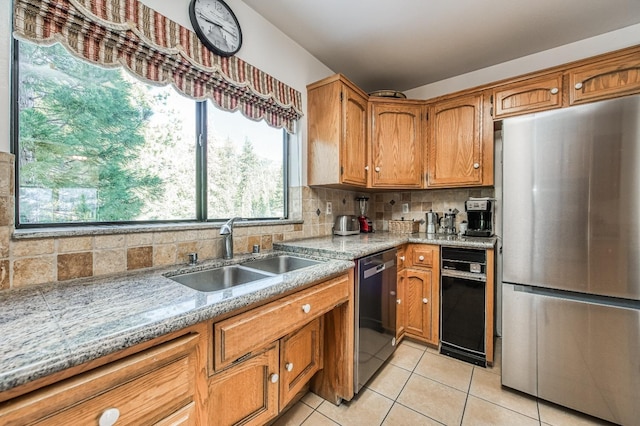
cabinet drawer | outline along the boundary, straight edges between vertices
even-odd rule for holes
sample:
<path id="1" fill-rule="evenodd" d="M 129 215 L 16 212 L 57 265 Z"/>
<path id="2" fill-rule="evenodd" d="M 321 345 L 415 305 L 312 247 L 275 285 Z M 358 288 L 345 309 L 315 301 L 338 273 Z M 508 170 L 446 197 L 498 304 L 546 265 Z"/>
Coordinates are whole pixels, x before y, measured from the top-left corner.
<path id="1" fill-rule="evenodd" d="M 437 252 L 439 249 L 438 247 L 430 246 L 417 246 L 412 248 L 411 253 L 410 262 L 410 266 L 419 266 L 432 268 L 437 261 L 438 257 Z"/>
<path id="2" fill-rule="evenodd" d="M 345 275 L 310 288 L 215 324 L 214 329 L 214 367 L 216 371 L 229 365 L 239 358 L 274 341 L 299 328 L 310 321 L 331 310 L 337 305 L 349 299 L 349 277 Z"/>
<path id="3" fill-rule="evenodd" d="M 0 409 L 0 425 L 23 424 L 52 425 L 96 424 L 107 408 L 117 414 L 118 424 L 150 424 L 164 421 L 172 417 L 181 420 L 180 424 L 195 424 L 195 418 L 189 406 L 194 404 L 197 358 L 195 349 L 198 339 L 198 335 L 188 335 L 61 382 L 30 393 L 11 401 Z"/>

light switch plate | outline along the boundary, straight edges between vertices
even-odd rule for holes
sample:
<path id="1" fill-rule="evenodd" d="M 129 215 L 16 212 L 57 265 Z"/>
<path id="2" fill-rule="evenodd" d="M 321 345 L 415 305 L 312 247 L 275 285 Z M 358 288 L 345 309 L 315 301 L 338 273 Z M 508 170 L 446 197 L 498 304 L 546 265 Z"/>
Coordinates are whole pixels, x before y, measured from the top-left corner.
<path id="1" fill-rule="evenodd" d="M 409 213 L 409 204 L 407 203 L 403 203 L 402 206 L 402 213 Z"/>
<path id="2" fill-rule="evenodd" d="M 326 205 L 326 214 L 328 215 L 332 214 L 332 204 L 331 202 L 327 202 Z"/>

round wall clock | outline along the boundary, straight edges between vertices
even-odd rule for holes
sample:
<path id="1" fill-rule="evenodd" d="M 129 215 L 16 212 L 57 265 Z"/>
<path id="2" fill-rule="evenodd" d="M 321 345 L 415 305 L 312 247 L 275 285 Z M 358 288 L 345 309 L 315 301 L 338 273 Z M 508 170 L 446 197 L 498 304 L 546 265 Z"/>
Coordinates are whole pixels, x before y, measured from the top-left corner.
<path id="1" fill-rule="evenodd" d="M 221 0 L 191 0 L 189 7 L 189 15 L 196 34 L 203 44 L 210 50 L 222 56 L 231 56 L 239 50 L 242 44 L 242 35 L 239 23 L 233 12 L 225 2 Z"/>

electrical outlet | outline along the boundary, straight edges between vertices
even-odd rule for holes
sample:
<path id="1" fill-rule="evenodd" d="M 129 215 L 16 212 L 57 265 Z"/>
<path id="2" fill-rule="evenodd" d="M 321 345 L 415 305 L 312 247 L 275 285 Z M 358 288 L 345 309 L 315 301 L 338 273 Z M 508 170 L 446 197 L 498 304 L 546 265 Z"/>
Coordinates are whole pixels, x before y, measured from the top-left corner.
<path id="1" fill-rule="evenodd" d="M 328 215 L 332 214 L 332 204 L 331 202 L 327 202 L 326 205 L 326 214 Z"/>
<path id="2" fill-rule="evenodd" d="M 407 203 L 403 203 L 402 206 L 402 213 L 409 213 L 409 204 Z"/>

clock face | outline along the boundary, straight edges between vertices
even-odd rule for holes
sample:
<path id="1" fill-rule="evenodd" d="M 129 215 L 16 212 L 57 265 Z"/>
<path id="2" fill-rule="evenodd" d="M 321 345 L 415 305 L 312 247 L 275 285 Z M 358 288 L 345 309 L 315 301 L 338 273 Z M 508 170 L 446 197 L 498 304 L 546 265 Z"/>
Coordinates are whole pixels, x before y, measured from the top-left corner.
<path id="1" fill-rule="evenodd" d="M 189 11 L 192 24 L 198 36 L 205 45 L 211 50 L 224 56 L 229 56 L 235 53 L 239 50 L 242 43 L 242 36 L 239 24 L 235 16 L 229 7 L 221 0 L 192 0 Z"/>

